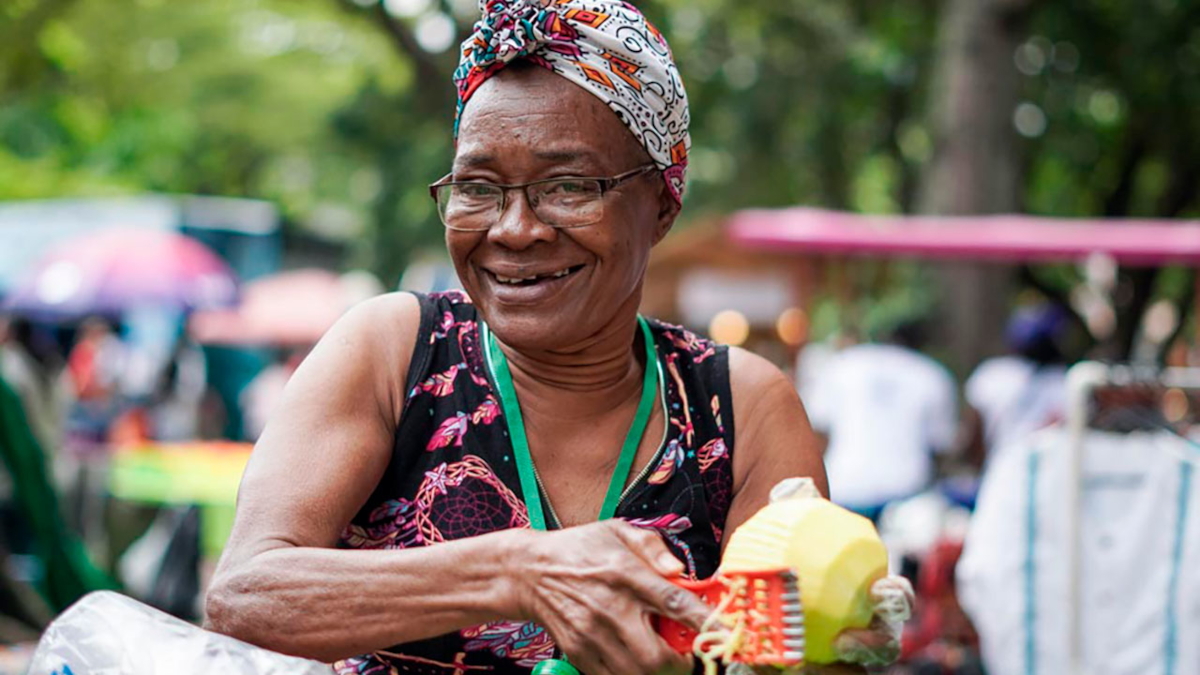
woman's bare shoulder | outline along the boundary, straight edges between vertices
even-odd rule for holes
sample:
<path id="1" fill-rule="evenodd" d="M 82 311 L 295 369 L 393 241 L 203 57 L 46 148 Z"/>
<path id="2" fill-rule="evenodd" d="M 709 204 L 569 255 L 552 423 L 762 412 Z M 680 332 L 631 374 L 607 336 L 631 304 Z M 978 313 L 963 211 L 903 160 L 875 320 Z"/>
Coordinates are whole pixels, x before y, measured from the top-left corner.
<path id="1" fill-rule="evenodd" d="M 734 454 L 735 491 L 740 493 L 744 487 L 753 496 L 747 502 L 761 505 L 769 489 L 780 479 L 795 476 L 812 476 L 823 493 L 827 494 L 826 480 L 819 450 L 802 403 L 790 379 L 776 366 L 765 358 L 737 347 L 730 347 L 729 352 L 731 390 L 733 401 L 737 450 Z"/>
<path id="2" fill-rule="evenodd" d="M 388 355 L 402 356 L 406 358 L 410 355 L 420 328 L 421 309 L 417 297 L 411 293 L 395 292 L 374 297 L 359 303 L 347 311 L 322 338 L 322 343 L 335 342 L 336 346 L 352 346 L 369 349 L 371 353 L 379 356 Z"/>
<path id="3" fill-rule="evenodd" d="M 781 370 L 767 359 L 739 347 L 730 346 L 728 350 L 729 356 L 730 383 L 736 406 L 739 397 L 749 404 L 764 394 L 792 391 L 792 384 Z"/>
<path id="4" fill-rule="evenodd" d="M 327 386 L 333 381 L 341 381 L 356 388 L 369 384 L 379 398 L 386 398 L 396 414 L 400 412 L 406 378 L 420 328 L 421 310 L 418 298 L 411 293 L 398 292 L 381 295 L 361 302 L 346 312 L 323 337 L 297 374 L 301 381 L 312 379 L 322 381 Z M 305 373 L 307 365 L 311 373 Z"/>
<path id="5" fill-rule="evenodd" d="M 410 333 L 414 339 L 419 327 L 421 310 L 419 301 L 416 295 L 406 292 L 394 292 L 373 297 L 355 305 L 338 321 L 338 325 L 345 324 L 352 330 L 375 339 L 394 340 Z"/>

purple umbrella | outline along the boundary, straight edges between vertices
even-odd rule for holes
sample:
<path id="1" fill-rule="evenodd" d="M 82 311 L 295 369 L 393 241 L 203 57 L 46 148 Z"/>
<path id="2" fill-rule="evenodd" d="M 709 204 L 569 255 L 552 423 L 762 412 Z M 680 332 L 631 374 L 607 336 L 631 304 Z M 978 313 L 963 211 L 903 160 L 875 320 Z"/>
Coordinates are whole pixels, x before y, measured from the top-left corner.
<path id="1" fill-rule="evenodd" d="M 45 318 L 71 318 L 94 314 L 116 314 L 133 308 L 160 307 L 188 311 L 229 306 L 236 302 L 238 289 L 236 277 L 224 261 L 200 242 L 176 232 L 138 229 L 117 229 L 98 232 L 70 240 L 52 249 L 15 287 L 4 303 L 5 308 L 18 313 Z"/>

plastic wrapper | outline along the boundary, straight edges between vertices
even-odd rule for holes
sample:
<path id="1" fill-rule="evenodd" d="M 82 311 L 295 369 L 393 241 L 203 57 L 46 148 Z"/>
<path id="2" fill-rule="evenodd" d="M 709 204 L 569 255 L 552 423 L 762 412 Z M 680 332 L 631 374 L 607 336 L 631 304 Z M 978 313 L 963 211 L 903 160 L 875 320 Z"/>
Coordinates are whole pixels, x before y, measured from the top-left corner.
<path id="1" fill-rule="evenodd" d="M 331 667 L 323 663 L 275 653 L 226 636 L 207 631 L 117 593 L 102 591 L 87 595 L 57 618 L 45 631 L 34 654 L 28 673 L 34 675 L 175 675 L 220 673 L 230 675 L 331 675 Z"/>

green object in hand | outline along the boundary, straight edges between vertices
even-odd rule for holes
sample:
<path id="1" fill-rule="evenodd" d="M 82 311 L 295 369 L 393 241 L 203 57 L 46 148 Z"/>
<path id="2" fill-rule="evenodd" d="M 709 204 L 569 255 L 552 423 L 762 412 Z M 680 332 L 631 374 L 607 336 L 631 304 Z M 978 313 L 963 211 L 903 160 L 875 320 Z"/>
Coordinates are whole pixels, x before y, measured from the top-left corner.
<path id="1" fill-rule="evenodd" d="M 553 659 L 548 659 L 540 662 L 532 670 L 531 675 L 581 675 L 580 671 L 565 660 Z"/>

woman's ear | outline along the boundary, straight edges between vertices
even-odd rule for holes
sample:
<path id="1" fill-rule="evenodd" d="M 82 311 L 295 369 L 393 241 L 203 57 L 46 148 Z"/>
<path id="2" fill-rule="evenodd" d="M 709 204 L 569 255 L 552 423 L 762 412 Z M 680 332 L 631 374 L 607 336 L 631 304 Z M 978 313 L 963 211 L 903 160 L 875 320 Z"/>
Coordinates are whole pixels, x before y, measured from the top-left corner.
<path id="1" fill-rule="evenodd" d="M 666 181 L 660 181 L 659 209 L 654 236 L 652 244 L 656 245 L 665 237 L 672 227 L 680 212 L 681 208 L 680 202 L 675 199 Z"/>

